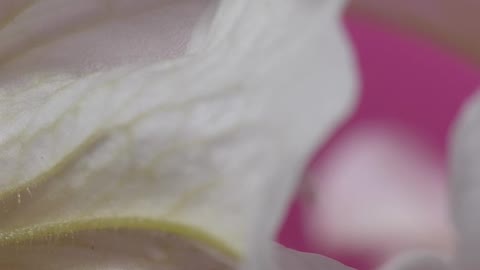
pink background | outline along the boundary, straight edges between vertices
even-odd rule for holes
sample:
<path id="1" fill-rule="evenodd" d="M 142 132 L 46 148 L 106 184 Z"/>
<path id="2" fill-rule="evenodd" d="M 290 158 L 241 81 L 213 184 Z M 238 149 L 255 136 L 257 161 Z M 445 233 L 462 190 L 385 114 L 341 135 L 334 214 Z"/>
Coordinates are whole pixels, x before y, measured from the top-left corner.
<path id="1" fill-rule="evenodd" d="M 480 84 L 480 71 L 468 62 L 445 50 L 436 46 L 421 38 L 410 35 L 386 26 L 376 24 L 368 19 L 349 15 L 345 20 L 347 28 L 355 48 L 362 80 L 362 97 L 354 117 L 339 131 L 326 148 L 335 143 L 335 139 L 341 137 L 344 132 L 355 125 L 366 121 L 375 120 L 386 121 L 408 127 L 432 146 L 445 163 L 449 129 L 462 103 Z M 279 241 L 287 246 L 300 250 L 322 253 L 326 253 L 321 247 L 312 245 L 303 233 L 302 198 L 298 197 L 294 203 L 284 226 L 279 235 Z M 368 256 L 343 254 L 326 254 L 360 270 L 369 269 L 376 264 Z M 325 148 L 318 151 L 312 164 L 321 159 Z"/>

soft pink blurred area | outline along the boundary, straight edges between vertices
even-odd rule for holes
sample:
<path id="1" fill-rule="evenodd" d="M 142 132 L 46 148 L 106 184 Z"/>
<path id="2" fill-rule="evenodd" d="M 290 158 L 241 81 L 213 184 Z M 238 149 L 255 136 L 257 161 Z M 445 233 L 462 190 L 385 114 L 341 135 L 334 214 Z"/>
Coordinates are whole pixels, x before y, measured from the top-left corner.
<path id="1" fill-rule="evenodd" d="M 430 209 L 437 209 L 440 214 L 430 217 L 444 223 L 441 212 L 446 212 L 445 206 L 439 206 L 445 199 L 445 194 L 434 190 L 445 188 L 447 147 L 449 129 L 462 103 L 480 84 L 480 71 L 454 55 L 422 39 L 395 31 L 365 18 L 350 16 L 345 21 L 356 51 L 362 80 L 362 95 L 359 106 L 352 119 L 339 131 L 325 148 L 320 149 L 312 162 L 309 179 L 296 200 L 282 230 L 279 235 L 279 242 L 296 249 L 317 252 L 339 259 L 345 263 L 359 269 L 371 269 L 387 256 L 392 256 L 385 250 L 375 250 L 375 246 L 365 240 L 365 250 L 358 244 L 365 235 L 375 239 L 375 231 L 355 236 L 360 230 L 350 230 L 350 235 L 343 233 L 340 227 L 336 230 L 330 229 L 328 237 L 322 234 L 322 226 L 340 221 L 360 222 L 362 215 L 354 219 L 349 215 L 323 215 L 330 206 L 330 212 L 339 209 L 338 205 L 327 205 L 337 200 L 323 200 L 322 211 L 311 211 L 318 206 L 318 195 L 322 193 L 323 181 L 333 181 L 332 177 L 343 177 L 345 183 L 345 173 L 328 173 L 328 178 L 322 172 L 322 167 L 336 168 L 330 160 L 332 153 L 337 153 L 340 146 L 360 134 L 368 146 L 358 146 L 355 150 L 384 147 L 385 151 L 380 151 L 367 162 L 362 163 L 361 158 L 343 158 L 353 164 L 365 164 L 369 171 L 374 170 L 375 158 L 382 158 L 388 160 L 388 155 L 401 155 L 396 159 L 390 159 L 391 167 L 387 164 L 380 165 L 385 169 L 390 169 L 397 177 L 388 177 L 388 172 L 381 174 L 370 173 L 362 178 L 368 180 L 364 185 L 371 185 L 383 177 L 389 179 L 394 187 L 402 186 L 407 189 L 422 187 L 417 195 L 410 198 L 404 194 L 399 193 L 397 202 L 410 202 L 410 206 L 391 208 L 404 210 L 397 213 L 407 213 L 414 208 L 414 201 L 420 204 L 418 213 L 408 214 L 415 226 L 410 228 L 414 239 L 426 231 L 429 223 L 414 219 Z M 442 223 L 431 230 L 437 230 L 441 234 L 439 238 L 445 237 L 445 242 L 413 241 L 398 244 L 428 247 L 438 245 L 439 249 L 448 250 L 448 230 L 442 230 Z M 351 242 L 356 247 L 349 250 L 331 248 L 335 238 L 344 246 Z M 410 229 L 397 223 L 392 228 L 392 234 L 408 233 Z M 357 132 L 369 127 L 373 123 L 377 129 L 379 125 L 388 132 Z M 357 177 L 356 188 L 368 195 L 369 186 L 358 186 L 362 177 Z M 379 139 L 380 145 L 375 145 L 375 140 L 365 139 L 365 133 L 373 136 L 386 135 Z M 402 176 L 409 181 L 434 181 L 434 183 L 402 183 Z M 382 198 L 380 189 L 377 185 L 377 193 L 370 200 Z M 360 211 L 362 206 L 357 204 L 350 211 Z M 394 241 L 404 238 L 397 235 L 389 240 Z M 434 199 L 423 201 L 418 198 L 429 198 L 430 194 Z M 396 191 L 386 184 L 385 190 Z M 383 230 L 389 230 L 388 225 L 382 225 Z M 352 170 L 355 166 L 348 167 L 346 162 L 345 168 Z M 363 204 L 363 208 L 373 203 L 369 202 Z M 411 148 L 402 152 L 401 147 Z M 343 197 L 343 205 L 349 201 Z M 351 191 L 337 194 L 352 194 Z M 343 184 L 344 189 L 348 189 L 348 185 Z M 358 151 L 351 152 L 361 156 Z M 434 236 L 423 234 L 426 238 Z M 347 148 L 342 154 L 349 153 Z M 349 228 L 354 228 L 355 224 L 351 224 Z M 390 200 L 390 207 L 395 204 Z M 412 166 L 407 165 L 410 159 Z M 405 131 L 401 135 L 398 130 Z M 406 173 L 399 174 L 402 170 Z"/>
<path id="2" fill-rule="evenodd" d="M 311 199 L 305 205 L 304 215 L 306 233 L 310 243 L 330 254 L 341 254 L 362 255 L 366 259 L 380 261 L 414 248 L 424 248 L 451 256 L 453 248 L 453 236 L 448 214 L 446 178 L 447 174 L 437 152 L 412 131 L 384 122 L 374 123 L 361 123 L 352 127 L 338 138 L 335 143 L 329 147 L 328 152 L 319 159 L 309 172 L 305 185 L 311 193 Z"/>

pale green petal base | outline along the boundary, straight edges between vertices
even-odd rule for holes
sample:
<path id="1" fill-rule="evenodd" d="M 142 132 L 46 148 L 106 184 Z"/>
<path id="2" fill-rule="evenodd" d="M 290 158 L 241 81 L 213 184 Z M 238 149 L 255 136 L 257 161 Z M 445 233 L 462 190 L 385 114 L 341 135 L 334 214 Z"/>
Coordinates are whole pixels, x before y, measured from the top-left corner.
<path id="1" fill-rule="evenodd" d="M 153 269 L 209 269 L 214 270 L 233 269 L 238 261 L 238 253 L 223 243 L 208 234 L 191 227 L 164 221 L 129 218 L 131 219 L 104 219 L 69 222 L 22 229 L 6 233 L 0 233 L 0 269 L 18 270 L 25 269 L 49 269 L 53 270 L 82 269 L 140 269 L 144 270 Z"/>

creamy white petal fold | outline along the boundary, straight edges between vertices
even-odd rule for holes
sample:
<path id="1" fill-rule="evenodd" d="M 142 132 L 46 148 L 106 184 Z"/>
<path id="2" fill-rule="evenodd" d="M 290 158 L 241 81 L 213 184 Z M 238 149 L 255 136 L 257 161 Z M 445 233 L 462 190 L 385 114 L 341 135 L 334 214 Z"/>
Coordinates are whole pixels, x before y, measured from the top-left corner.
<path id="1" fill-rule="evenodd" d="M 271 242 L 293 189 L 311 152 L 348 113 L 353 103 L 355 78 L 349 48 L 341 27 L 340 17 L 343 1 L 276 0 L 248 1 L 66 1 L 5 2 L 7 12 L 0 13 L 0 249 L 0 266 L 15 269 L 118 269 L 157 269 L 160 264 L 176 269 L 191 269 L 203 263 L 217 269 L 230 269 L 241 266 L 250 270 L 276 269 L 272 256 Z M 340 269 L 326 266 L 325 270 Z"/>

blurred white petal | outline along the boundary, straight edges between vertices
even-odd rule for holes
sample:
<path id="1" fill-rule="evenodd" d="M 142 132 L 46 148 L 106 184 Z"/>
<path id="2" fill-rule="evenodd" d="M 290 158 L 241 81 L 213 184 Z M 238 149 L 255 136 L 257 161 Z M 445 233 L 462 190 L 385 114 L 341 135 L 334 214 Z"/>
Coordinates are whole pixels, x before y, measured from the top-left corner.
<path id="1" fill-rule="evenodd" d="M 437 251 L 449 253 L 452 248 L 452 235 L 448 215 L 446 191 L 446 177 L 445 172 L 431 150 L 407 132 L 387 124 L 379 124 L 371 125 L 365 124 L 353 130 L 339 141 L 328 153 L 326 160 L 313 170 L 309 178 L 312 182 L 311 188 L 315 198 L 310 215 L 313 217 L 308 223 L 310 234 L 323 246 L 337 252 L 346 252 L 350 254 L 371 254 L 388 257 L 409 248 L 430 248 Z"/>
<path id="2" fill-rule="evenodd" d="M 432 252 L 422 251 L 411 251 L 396 258 L 392 260 L 380 269 L 383 270 L 453 270 L 449 264 L 449 259 L 440 257 Z"/>
<path id="3" fill-rule="evenodd" d="M 470 270 L 475 270 L 480 268 L 480 258 L 477 251 L 480 247 L 480 214 L 478 210 L 480 206 L 480 95 L 477 93 L 466 105 L 455 127 L 455 131 L 452 142 L 452 154 L 451 158 L 452 164 L 452 208 L 454 221 L 458 232 L 458 259 L 461 269 Z"/>
<path id="4" fill-rule="evenodd" d="M 275 260 L 278 263 L 277 268 L 272 268 L 275 270 L 291 270 L 295 269 L 308 270 L 352 270 L 354 269 L 345 266 L 331 259 L 315 254 L 300 252 L 278 245 L 274 248 Z"/>
<path id="5" fill-rule="evenodd" d="M 270 256 L 271 241 L 281 220 L 290 195 L 314 146 L 324 140 L 350 110 L 354 99 L 354 69 L 348 45 L 340 25 L 340 13 L 344 1 L 273 0 L 253 1 L 67 1 L 47 0 L 12 5 L 2 17 L 0 36 L 0 244 L 0 266 L 9 268 L 44 269 L 110 269 L 118 267 L 118 261 L 128 260 L 123 269 L 155 269 L 169 265 L 175 269 L 190 269 L 203 263 L 223 269 L 233 267 L 240 258 L 248 270 L 262 270 L 277 265 Z M 130 249 L 131 242 L 145 251 Z"/>

